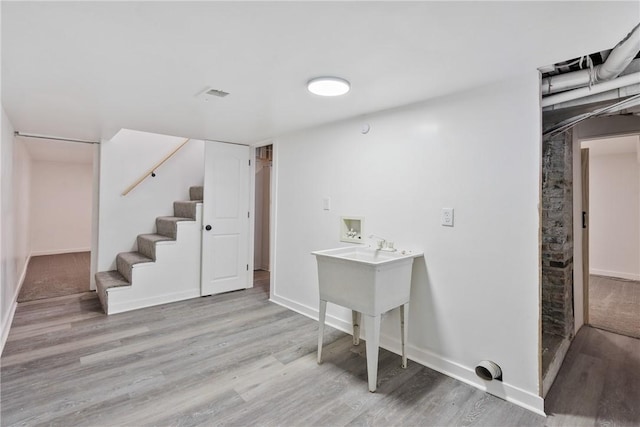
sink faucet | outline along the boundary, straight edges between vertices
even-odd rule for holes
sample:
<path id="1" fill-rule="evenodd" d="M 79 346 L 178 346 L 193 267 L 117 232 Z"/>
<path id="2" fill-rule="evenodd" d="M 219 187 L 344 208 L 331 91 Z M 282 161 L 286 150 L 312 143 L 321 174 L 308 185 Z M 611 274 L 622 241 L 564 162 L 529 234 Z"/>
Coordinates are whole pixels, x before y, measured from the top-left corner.
<path id="1" fill-rule="evenodd" d="M 394 243 L 388 241 L 384 238 L 380 236 L 374 234 L 370 234 L 369 237 L 371 239 L 378 239 L 377 244 L 378 250 L 383 250 L 393 252 L 398 250 L 394 248 Z"/>

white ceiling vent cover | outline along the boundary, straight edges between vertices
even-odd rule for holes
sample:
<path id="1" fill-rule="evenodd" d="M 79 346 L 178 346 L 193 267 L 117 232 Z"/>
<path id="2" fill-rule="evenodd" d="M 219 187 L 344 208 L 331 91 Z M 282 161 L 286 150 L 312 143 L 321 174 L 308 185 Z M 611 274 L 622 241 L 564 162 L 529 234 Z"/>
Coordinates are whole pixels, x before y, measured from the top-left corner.
<path id="1" fill-rule="evenodd" d="M 208 95 L 219 97 L 225 97 L 230 94 L 229 93 L 221 90 L 214 89 L 210 89 L 205 92 Z"/>
<path id="2" fill-rule="evenodd" d="M 222 90 L 212 88 L 208 88 L 203 91 L 199 93 L 196 97 L 205 100 L 203 101 L 207 101 L 213 97 L 219 98 L 223 98 L 229 95 L 229 93 Z"/>

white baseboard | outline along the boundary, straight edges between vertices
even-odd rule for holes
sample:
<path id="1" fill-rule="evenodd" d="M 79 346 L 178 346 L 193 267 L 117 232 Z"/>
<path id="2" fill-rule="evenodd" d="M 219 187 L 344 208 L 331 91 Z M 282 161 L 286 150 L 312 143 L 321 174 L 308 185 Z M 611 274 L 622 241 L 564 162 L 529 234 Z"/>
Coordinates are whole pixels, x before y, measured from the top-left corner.
<path id="1" fill-rule="evenodd" d="M 13 301 L 8 312 L 3 320 L 0 340 L 0 353 L 1 355 L 5 345 L 10 331 L 11 325 L 17 306 L 17 295 Z"/>
<path id="2" fill-rule="evenodd" d="M 540 415 L 546 416 L 544 409 L 544 399 L 538 395 L 501 381 L 484 381 L 478 378 L 473 367 L 468 367 L 454 361 L 449 360 L 426 349 L 418 348 L 408 343 L 406 350 L 408 358 L 422 365 L 432 369 L 512 403 Z M 399 354 L 400 344 L 398 339 L 395 345 L 389 346 L 389 344 L 397 340 L 386 336 L 381 336 L 381 347 Z"/>
<path id="3" fill-rule="evenodd" d="M 82 252 L 89 252 L 91 251 L 91 247 L 85 247 L 81 248 L 58 249 L 51 250 L 37 251 L 32 252 L 31 256 L 53 255 L 62 254 Z"/>
<path id="4" fill-rule="evenodd" d="M 148 298 L 144 298 L 132 300 L 127 300 L 123 302 L 112 302 L 113 298 L 109 299 L 108 306 L 109 315 L 148 307 L 200 297 L 200 289 L 192 290 L 166 294 L 159 295 Z M 113 295 L 112 291 L 119 292 L 125 292 L 132 287 L 128 286 L 126 287 L 117 287 L 109 289 L 110 295 Z"/>
<path id="5" fill-rule="evenodd" d="M 503 399 L 540 415 L 546 416 L 544 409 L 544 400 L 536 393 L 532 393 L 501 381 L 493 381 L 489 382 L 481 380 L 475 375 L 475 367 L 468 367 L 447 359 L 428 350 L 408 344 L 406 348 L 407 357 L 413 361 Z M 307 306 L 277 295 L 274 293 L 270 301 L 318 321 L 318 309 Z M 380 347 L 400 355 L 400 342 L 399 337 L 393 337 L 383 334 L 380 338 Z M 337 329 L 350 334 L 352 333 L 352 323 L 326 314 L 326 324 Z"/>
<path id="6" fill-rule="evenodd" d="M 590 268 L 590 274 L 594 275 L 610 277 L 626 279 L 631 280 L 640 281 L 640 274 L 629 273 L 623 272 L 613 271 Z"/>
<path id="7" fill-rule="evenodd" d="M 270 301 L 303 315 L 316 321 L 318 321 L 319 315 L 318 309 L 298 303 L 287 298 L 274 294 L 270 300 Z M 352 334 L 352 327 L 351 323 L 327 313 L 325 320 L 325 324 L 349 334 Z"/>
<path id="8" fill-rule="evenodd" d="M 17 306 L 17 300 L 25 278 L 26 276 L 27 269 L 31 256 L 30 254 L 26 259 L 23 268 L 17 287 L 12 299 L 11 305 L 9 310 L 6 314 L 4 319 L 2 319 L 2 329 L 0 337 L 0 353 L 1 355 L 7 340 L 15 313 Z"/>

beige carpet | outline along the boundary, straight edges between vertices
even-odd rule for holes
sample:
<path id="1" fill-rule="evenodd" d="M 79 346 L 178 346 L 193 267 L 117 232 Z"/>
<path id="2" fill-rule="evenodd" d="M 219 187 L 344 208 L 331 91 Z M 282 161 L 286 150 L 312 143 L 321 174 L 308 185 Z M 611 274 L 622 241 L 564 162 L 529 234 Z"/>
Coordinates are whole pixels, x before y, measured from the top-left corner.
<path id="1" fill-rule="evenodd" d="M 261 270 L 254 270 L 254 288 L 255 286 L 259 286 L 266 287 L 268 290 L 270 283 L 270 273 L 269 271 Z"/>
<path id="2" fill-rule="evenodd" d="M 31 258 L 26 271 L 25 279 L 18 297 L 18 302 L 22 302 L 86 292 L 90 290 L 90 252 L 81 252 L 77 253 L 37 256 Z"/>
<path id="3" fill-rule="evenodd" d="M 640 282 L 622 279 L 591 275 L 589 285 L 589 323 L 594 327 L 636 338 L 640 338 Z"/>

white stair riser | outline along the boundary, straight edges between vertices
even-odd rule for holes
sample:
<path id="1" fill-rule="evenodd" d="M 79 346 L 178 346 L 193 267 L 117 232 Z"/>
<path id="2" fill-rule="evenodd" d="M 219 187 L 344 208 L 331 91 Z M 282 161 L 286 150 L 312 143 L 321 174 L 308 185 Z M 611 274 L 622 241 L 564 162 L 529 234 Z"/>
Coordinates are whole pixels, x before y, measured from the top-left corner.
<path id="1" fill-rule="evenodd" d="M 196 221 L 182 221 L 177 223 L 177 239 L 173 241 L 165 241 L 156 243 L 156 262 L 152 263 L 135 264 L 132 269 L 131 278 L 132 286 L 111 288 L 107 290 L 108 302 L 108 315 L 136 309 L 200 296 L 201 233 L 202 227 L 202 204 L 198 204 L 196 208 Z"/>

